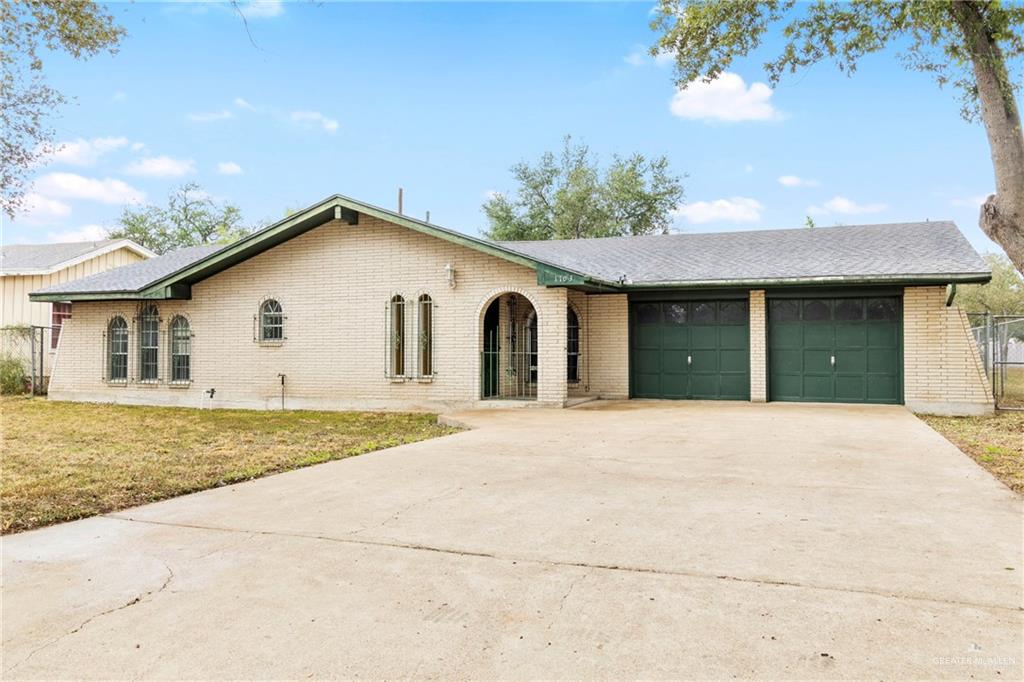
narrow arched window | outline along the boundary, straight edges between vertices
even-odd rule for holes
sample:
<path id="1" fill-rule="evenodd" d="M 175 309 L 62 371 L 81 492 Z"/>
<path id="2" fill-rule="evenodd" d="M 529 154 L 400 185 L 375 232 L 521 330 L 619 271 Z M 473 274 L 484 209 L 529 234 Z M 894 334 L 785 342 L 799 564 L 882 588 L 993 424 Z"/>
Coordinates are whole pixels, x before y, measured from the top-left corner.
<path id="1" fill-rule="evenodd" d="M 159 314 L 155 305 L 149 304 L 142 308 L 139 318 L 139 380 L 143 382 L 159 381 Z"/>
<path id="2" fill-rule="evenodd" d="M 276 299 L 268 299 L 260 306 L 260 340 L 267 342 L 277 342 L 285 340 L 283 332 L 284 322 L 283 310 L 281 305 Z"/>
<path id="3" fill-rule="evenodd" d="M 401 295 L 394 295 L 390 300 L 388 308 L 388 375 L 394 378 L 401 378 L 405 376 L 405 300 Z"/>
<path id="4" fill-rule="evenodd" d="M 107 380 L 113 382 L 126 382 L 128 375 L 128 326 L 124 318 L 117 316 L 108 322 L 107 333 Z"/>
<path id="5" fill-rule="evenodd" d="M 172 383 L 187 383 L 191 381 L 191 331 L 189 321 L 184 317 L 179 315 L 173 318 L 169 326 L 170 366 L 170 379 Z"/>
<path id="6" fill-rule="evenodd" d="M 570 383 L 578 383 L 580 374 L 579 370 L 580 366 L 580 328 L 578 316 L 572 307 L 567 307 L 567 381 Z"/>
<path id="7" fill-rule="evenodd" d="M 420 377 L 432 377 L 434 373 L 433 362 L 433 333 L 434 317 L 433 302 L 430 296 L 422 293 L 418 300 L 418 368 Z"/>

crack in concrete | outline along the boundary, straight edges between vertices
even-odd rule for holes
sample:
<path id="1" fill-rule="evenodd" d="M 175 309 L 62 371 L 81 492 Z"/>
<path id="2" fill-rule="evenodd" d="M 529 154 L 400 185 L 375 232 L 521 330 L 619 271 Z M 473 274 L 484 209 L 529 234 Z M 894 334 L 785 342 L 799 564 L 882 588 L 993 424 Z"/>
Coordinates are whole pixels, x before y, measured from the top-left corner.
<path id="1" fill-rule="evenodd" d="M 129 608 L 141 602 L 148 597 L 158 594 L 166 590 L 175 576 L 173 571 L 167 563 L 163 562 L 167 575 L 159 587 L 139 594 L 124 604 L 100 612 L 89 617 L 80 623 L 77 627 L 50 640 L 33 650 L 23 658 L 3 671 L 5 675 L 32 659 L 36 654 L 66 638 L 79 632 L 98 618 Z"/>
<path id="2" fill-rule="evenodd" d="M 387 542 L 368 538 L 340 537 L 298 532 L 255 530 L 158 521 L 107 514 L 103 517 L 120 521 L 207 531 L 235 533 L 247 533 L 264 536 L 316 540 L 338 543 L 431 552 L 466 557 L 491 559 L 521 564 L 577 568 L 702 579 L 857 594 L 893 599 L 994 610 L 1016 613 L 1024 612 L 1024 607 L 892 592 L 878 589 L 838 586 L 768 578 L 747 577 L 693 570 L 673 569 L 553 559 L 526 558 L 490 552 L 457 549 L 397 541 Z"/>
<path id="3" fill-rule="evenodd" d="M 564 609 L 566 602 L 571 595 L 574 589 L 578 583 L 587 577 L 587 573 L 584 572 L 571 581 L 566 591 L 561 597 L 557 610 L 551 620 L 546 627 L 546 630 L 550 630 L 558 619 Z"/>
<path id="4" fill-rule="evenodd" d="M 396 520 L 403 515 L 415 508 L 420 506 L 424 506 L 436 501 L 456 494 L 462 491 L 462 486 L 447 489 L 435 495 L 413 502 L 394 512 L 387 518 L 378 524 L 371 526 L 362 527 L 350 532 L 349 535 L 357 535 L 371 529 L 380 529 Z"/>

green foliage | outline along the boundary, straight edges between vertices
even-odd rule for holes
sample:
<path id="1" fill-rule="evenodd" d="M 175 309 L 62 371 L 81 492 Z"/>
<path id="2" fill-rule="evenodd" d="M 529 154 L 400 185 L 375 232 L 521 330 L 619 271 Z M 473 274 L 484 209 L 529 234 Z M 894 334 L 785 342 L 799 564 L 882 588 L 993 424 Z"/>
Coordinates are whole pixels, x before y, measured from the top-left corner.
<path id="1" fill-rule="evenodd" d="M 809 229 L 813 229 L 816 227 L 816 223 L 813 218 L 808 214 L 805 218 L 805 227 Z"/>
<path id="2" fill-rule="evenodd" d="M 63 94 L 46 84 L 41 52 L 63 52 L 77 59 L 91 57 L 102 51 L 114 52 L 125 32 L 101 7 L 91 0 L 0 0 L 0 129 L 3 133 L 0 149 L 0 207 L 12 217 L 22 203 L 27 175 L 41 158 L 52 150 L 54 132 L 46 121 L 66 100 Z"/>
<path id="3" fill-rule="evenodd" d="M 799 4 L 791 0 L 661 0 L 652 28 L 662 34 L 652 53 L 667 51 L 676 56 L 676 76 L 680 87 L 698 79 L 713 80 L 739 57 L 744 57 L 761 47 L 769 30 L 781 24 L 782 51 L 763 65 L 773 85 L 783 76 L 823 61 L 832 61 L 842 73 L 853 74 L 862 57 L 894 46 L 899 49 L 899 57 L 906 67 L 933 75 L 940 85 L 952 84 L 961 91 L 964 117 L 970 119 L 977 114 L 978 95 L 967 28 L 978 21 L 984 34 L 1002 49 L 1001 60 L 1011 60 L 1024 54 L 1024 6 L 995 0 L 971 2 L 955 0 L 861 0 Z M 1002 64 L 997 65 L 1003 74 L 1005 96 L 1012 99 L 1014 87 Z"/>
<path id="4" fill-rule="evenodd" d="M 966 311 L 975 313 L 990 312 L 996 315 L 1009 315 L 1024 314 L 1024 277 L 1016 269 L 1008 258 L 1000 254 L 985 254 L 984 259 L 992 270 L 993 276 L 989 283 L 982 285 L 965 285 L 958 287 L 957 302 Z"/>
<path id="5" fill-rule="evenodd" d="M 123 210 L 118 227 L 109 234 L 109 238 L 128 238 L 160 254 L 179 248 L 214 243 L 226 244 L 235 241 L 249 233 L 252 229 L 243 226 L 240 210 L 232 204 L 217 204 L 195 183 L 189 183 L 170 193 L 166 207 L 148 206 L 138 209 L 128 207 Z"/>
<path id="6" fill-rule="evenodd" d="M 13 395 L 26 393 L 26 377 L 24 363 L 19 359 L 9 353 L 2 353 L 0 356 L 0 394 L 5 395 Z"/>
<path id="7" fill-rule="evenodd" d="M 680 179 L 672 174 L 666 157 L 649 159 L 638 153 L 625 158 L 614 156 L 610 165 L 602 172 L 597 158 L 585 144 L 576 144 L 566 135 L 561 155 L 546 151 L 535 166 L 522 161 L 510 168 L 519 186 L 514 197 L 500 193 L 494 194 L 482 207 L 489 223 L 486 237 L 496 240 L 537 240 L 648 234 L 667 231 L 671 221 L 671 211 L 681 202 L 684 193 Z"/>

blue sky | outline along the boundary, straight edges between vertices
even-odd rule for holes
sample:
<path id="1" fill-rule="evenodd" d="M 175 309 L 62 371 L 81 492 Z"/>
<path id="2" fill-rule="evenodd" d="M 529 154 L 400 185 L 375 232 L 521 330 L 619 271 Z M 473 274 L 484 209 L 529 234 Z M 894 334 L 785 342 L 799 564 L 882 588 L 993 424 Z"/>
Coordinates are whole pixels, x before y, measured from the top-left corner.
<path id="1" fill-rule="evenodd" d="M 604 158 L 634 152 L 668 156 L 675 172 L 686 174 L 686 204 L 677 211 L 675 230 L 696 232 L 801 226 L 809 213 L 821 225 L 953 218 L 980 252 L 997 249 L 977 228 L 977 207 L 994 182 L 982 125 L 963 122 L 953 91 L 942 91 L 925 75 L 904 71 L 891 53 L 873 56 L 849 79 L 824 63 L 768 91 L 758 58 L 737 62 L 718 83 L 676 96 L 671 69 L 643 54 L 655 37 L 648 27 L 650 3 L 398 3 L 280 3 L 267 0 L 247 9 L 254 48 L 240 19 L 222 4 L 144 2 L 109 6 L 129 34 L 117 54 L 80 62 L 57 55 L 45 62 L 50 82 L 75 99 L 53 123 L 65 147 L 35 173 L 29 211 L 4 227 L 4 242 L 29 242 L 93 238 L 115 224 L 125 202 L 162 203 L 174 186 L 196 180 L 215 198 L 237 204 L 248 221 L 271 221 L 336 191 L 393 209 L 398 186 L 405 187 L 405 212 L 475 235 L 486 225 L 480 207 L 488 192 L 513 190 L 509 165 L 559 147 L 566 133 L 583 140 Z"/>

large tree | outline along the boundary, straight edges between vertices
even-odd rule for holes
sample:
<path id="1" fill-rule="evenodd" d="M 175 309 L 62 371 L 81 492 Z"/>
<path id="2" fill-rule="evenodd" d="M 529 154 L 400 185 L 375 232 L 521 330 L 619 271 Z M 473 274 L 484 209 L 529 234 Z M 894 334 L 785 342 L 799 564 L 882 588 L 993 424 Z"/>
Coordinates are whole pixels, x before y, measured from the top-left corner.
<path id="1" fill-rule="evenodd" d="M 683 195 L 681 180 L 672 174 L 665 156 L 649 159 L 638 153 L 625 158 L 615 156 L 608 167 L 602 170 L 598 159 L 586 145 L 575 143 L 567 135 L 560 156 L 547 151 L 534 166 L 523 161 L 510 168 L 519 186 L 513 196 L 495 192 L 482 207 L 490 224 L 485 236 L 497 240 L 537 240 L 648 234 L 667 231 L 671 221 L 671 211 L 681 202 Z"/>
<path id="2" fill-rule="evenodd" d="M 770 29 L 781 26 L 782 44 L 778 54 L 763 66 L 774 85 L 784 75 L 826 60 L 833 61 L 842 73 L 852 74 L 863 56 L 896 46 L 906 67 L 932 74 L 940 85 L 952 84 L 962 96 L 964 118 L 970 121 L 980 116 L 987 133 L 995 175 L 995 194 L 988 197 L 981 208 L 979 223 L 984 232 L 1003 247 L 1018 269 L 1024 271 L 1024 137 L 1008 61 L 1024 55 L 1024 6 L 991 0 L 856 0 L 846 3 L 819 1 L 805 5 L 789 0 L 662 0 L 652 27 L 661 34 L 653 53 L 669 52 L 675 56 L 677 85 L 683 88 L 696 80 L 713 81 L 735 60 L 759 48 Z"/>
<path id="3" fill-rule="evenodd" d="M 986 254 L 984 257 L 993 274 L 991 282 L 981 285 L 966 285 L 959 288 L 957 295 L 958 304 L 967 311 L 975 313 L 989 312 L 995 315 L 1024 315 L 1024 278 L 1007 258 L 999 254 Z"/>
<path id="4" fill-rule="evenodd" d="M 46 83 L 43 73 L 43 57 L 45 52 L 63 51 L 75 58 L 87 58 L 103 51 L 114 52 L 126 30 L 114 23 L 113 17 L 91 0 L 0 0 L 0 207 L 12 217 L 22 203 L 28 174 L 39 160 L 52 150 L 54 134 L 47 120 L 67 99 Z"/>
<path id="5" fill-rule="evenodd" d="M 179 248 L 206 244 L 231 243 L 252 231 L 244 225 L 240 210 L 232 204 L 217 204 L 195 183 L 188 183 L 170 193 L 166 207 L 148 206 L 140 208 L 124 208 L 118 227 L 109 233 L 109 238 L 128 238 L 160 254 Z"/>

